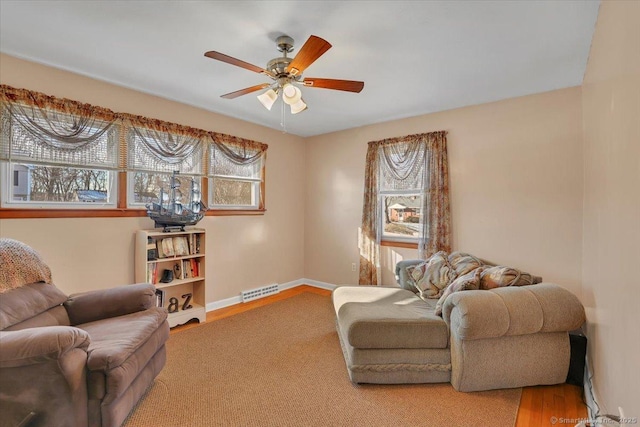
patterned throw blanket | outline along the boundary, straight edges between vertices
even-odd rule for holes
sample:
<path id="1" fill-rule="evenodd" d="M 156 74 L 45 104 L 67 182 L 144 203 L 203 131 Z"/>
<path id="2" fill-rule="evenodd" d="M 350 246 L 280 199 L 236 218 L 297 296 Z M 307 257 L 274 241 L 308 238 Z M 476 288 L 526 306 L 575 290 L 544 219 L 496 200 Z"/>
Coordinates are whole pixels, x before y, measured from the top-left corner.
<path id="1" fill-rule="evenodd" d="M 25 244 L 16 240 L 5 238 L 0 238 L 0 294 L 10 290 L 30 283 L 41 282 L 51 284 L 52 281 L 50 269 L 44 262 L 38 253 Z"/>

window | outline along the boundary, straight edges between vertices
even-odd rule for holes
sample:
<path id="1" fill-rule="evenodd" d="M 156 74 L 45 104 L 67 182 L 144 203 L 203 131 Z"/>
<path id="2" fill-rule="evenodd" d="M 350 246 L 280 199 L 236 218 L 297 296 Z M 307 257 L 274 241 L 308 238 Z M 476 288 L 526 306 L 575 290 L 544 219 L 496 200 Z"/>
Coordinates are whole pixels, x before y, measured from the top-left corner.
<path id="1" fill-rule="evenodd" d="M 264 152 L 256 149 L 222 147 L 213 143 L 210 147 L 210 158 L 209 207 L 216 209 L 263 209 L 262 194 Z"/>
<path id="2" fill-rule="evenodd" d="M 380 246 L 399 246 L 418 249 L 418 257 L 424 258 L 439 251 L 451 252 L 448 166 L 446 146 L 446 130 L 369 142 L 366 156 L 362 224 L 359 229 L 358 244 L 360 255 L 359 285 L 378 285 L 381 281 L 381 265 Z"/>
<path id="3" fill-rule="evenodd" d="M 14 184 L 6 198 L 5 204 L 33 204 L 45 207 L 60 205 L 67 207 L 75 204 L 86 208 L 88 203 L 100 204 L 102 205 L 111 203 L 112 194 L 109 190 L 113 185 L 109 171 L 103 170 L 48 166 L 22 163 L 11 163 L 4 165 L 10 175 L 13 171 Z"/>
<path id="4" fill-rule="evenodd" d="M 176 200 L 180 202 L 186 202 L 190 194 L 192 179 L 199 186 L 201 182 L 203 149 L 203 144 L 199 138 L 182 135 L 175 133 L 135 126 L 129 128 L 127 133 L 128 151 L 128 190 L 127 199 L 129 208 L 143 208 L 149 203 L 158 202 L 161 194 L 168 195 L 170 191 L 170 180 L 173 173 L 178 172 L 177 179 L 179 186 L 176 190 Z"/>
<path id="5" fill-rule="evenodd" d="M 119 127 L 105 121 L 90 119 L 77 115 L 18 104 L 2 108 L 2 133 L 0 137 L 0 155 L 2 182 L 13 183 L 2 187 L 2 207 L 50 208 L 94 208 L 115 207 L 117 191 L 115 175 L 117 166 Z"/>
<path id="6" fill-rule="evenodd" d="M 388 241 L 418 243 L 424 233 L 423 224 L 424 220 L 423 213 L 425 206 L 426 158 L 424 149 L 421 145 L 406 143 L 391 144 L 378 147 L 379 165 L 379 178 L 378 201 L 381 236 L 381 240 Z"/>
<path id="7" fill-rule="evenodd" d="M 380 206 L 382 210 L 380 217 L 382 221 L 383 240 L 408 241 L 417 241 L 422 235 L 422 215 L 423 197 L 420 193 L 393 194 L 385 192 L 381 192 L 381 201 Z"/>
<path id="8" fill-rule="evenodd" d="M 0 84 L 0 216 L 6 218 L 146 216 L 145 205 L 155 202 L 170 191 L 172 173 L 177 172 L 178 187 L 173 187 L 179 202 L 184 203 L 192 193 L 196 194 L 191 201 L 210 208 L 208 215 L 260 214 L 264 212 L 264 176 L 267 145 L 232 136 L 125 113 L 115 113 L 107 109 Z"/>

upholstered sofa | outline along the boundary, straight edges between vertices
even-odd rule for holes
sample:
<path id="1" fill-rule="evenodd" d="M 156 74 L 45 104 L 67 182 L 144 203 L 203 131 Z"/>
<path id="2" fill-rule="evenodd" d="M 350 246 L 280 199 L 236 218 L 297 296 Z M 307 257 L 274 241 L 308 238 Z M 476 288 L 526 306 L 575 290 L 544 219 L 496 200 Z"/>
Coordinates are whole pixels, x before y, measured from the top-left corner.
<path id="1" fill-rule="evenodd" d="M 395 270 L 400 287 L 356 286 L 340 286 L 333 291 L 332 296 L 337 322 L 337 328 L 349 376 L 353 382 L 386 384 L 403 383 L 429 383 L 450 382 L 456 390 L 466 392 L 537 385 L 555 384 L 565 382 L 569 368 L 570 356 L 570 342 L 568 332 L 580 327 L 585 319 L 584 309 L 576 296 L 560 286 L 550 283 L 502 287 L 454 292 L 444 298 L 441 316 L 435 314 L 437 299 L 420 298 L 415 287 L 407 277 L 406 269 L 423 261 L 411 260 L 399 263 Z"/>
<path id="2" fill-rule="evenodd" d="M 148 284 L 139 284 L 83 293 L 67 296 L 52 284 L 50 270 L 32 249 L 14 240 L 0 238 L 0 411 L 1 425 L 56 426 L 120 426 L 129 413 L 164 366 L 166 360 L 165 343 L 169 335 L 166 310 L 155 307 L 155 288 Z"/>

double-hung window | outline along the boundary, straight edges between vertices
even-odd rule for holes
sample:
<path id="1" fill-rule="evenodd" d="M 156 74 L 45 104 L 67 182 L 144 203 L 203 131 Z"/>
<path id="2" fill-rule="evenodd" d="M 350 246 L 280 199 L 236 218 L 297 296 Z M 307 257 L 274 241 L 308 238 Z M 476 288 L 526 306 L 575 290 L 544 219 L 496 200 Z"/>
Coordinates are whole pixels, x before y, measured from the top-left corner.
<path id="1" fill-rule="evenodd" d="M 1 206 L 7 208 L 115 208 L 117 200 L 117 177 L 120 127 L 111 120 L 92 117 L 89 113 L 63 111 L 47 106 L 43 107 L 15 102 L 3 104 L 1 111 L 0 158 L 0 171 L 2 175 Z"/>
<path id="2" fill-rule="evenodd" d="M 243 147 L 213 142 L 209 148 L 209 207 L 213 209 L 244 210 L 257 210 L 264 209 L 264 203 L 263 192 L 265 151 L 258 147 Z"/>
<path id="3" fill-rule="evenodd" d="M 424 215 L 425 209 L 426 161 L 424 145 L 401 142 L 393 144 L 382 145 L 378 148 L 379 170 L 379 179 L 378 200 L 381 237 L 381 241 L 418 243 L 424 234 L 426 225 Z"/>

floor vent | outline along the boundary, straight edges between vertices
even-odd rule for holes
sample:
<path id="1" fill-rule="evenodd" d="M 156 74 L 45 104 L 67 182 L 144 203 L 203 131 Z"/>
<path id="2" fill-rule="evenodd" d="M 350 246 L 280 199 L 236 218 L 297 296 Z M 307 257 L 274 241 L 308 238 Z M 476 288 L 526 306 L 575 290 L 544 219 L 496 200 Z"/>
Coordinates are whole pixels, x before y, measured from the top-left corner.
<path id="1" fill-rule="evenodd" d="M 250 290 L 241 292 L 241 296 L 242 302 L 246 302 L 267 296 L 272 294 L 279 293 L 279 289 L 278 284 L 273 284 Z"/>

